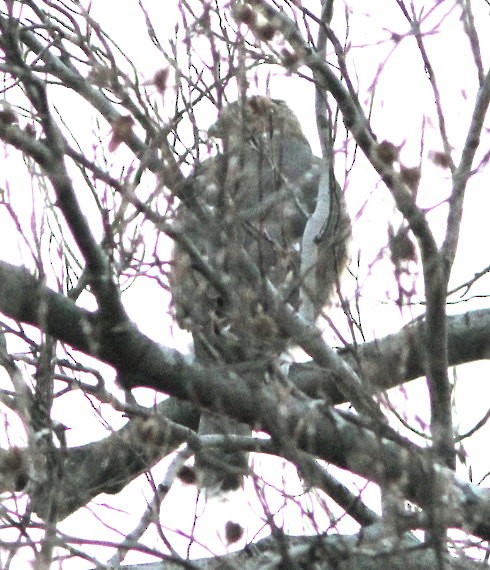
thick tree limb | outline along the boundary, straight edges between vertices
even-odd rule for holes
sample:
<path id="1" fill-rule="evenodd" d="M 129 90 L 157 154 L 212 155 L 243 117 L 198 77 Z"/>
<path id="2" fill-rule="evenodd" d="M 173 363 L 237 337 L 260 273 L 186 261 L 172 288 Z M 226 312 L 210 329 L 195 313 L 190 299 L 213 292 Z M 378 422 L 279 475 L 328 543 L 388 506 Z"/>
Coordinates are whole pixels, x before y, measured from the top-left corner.
<path id="1" fill-rule="evenodd" d="M 485 517 L 490 506 L 484 491 L 456 479 L 453 473 L 442 467 L 434 466 L 431 458 L 414 445 L 391 441 L 343 418 L 324 404 L 306 401 L 291 394 L 281 394 L 282 401 L 272 386 L 248 386 L 238 374 L 225 370 L 213 369 L 213 375 L 208 370 L 190 363 L 178 353 L 158 346 L 136 329 L 107 331 L 101 336 L 97 334 L 97 316 L 79 308 L 71 301 L 41 285 L 25 271 L 5 263 L 0 263 L 0 310 L 9 317 L 34 325 L 40 325 L 40 303 L 44 304 L 43 319 L 51 335 L 117 368 L 130 385 L 147 386 L 180 398 L 227 414 L 239 420 L 259 425 L 270 434 L 289 433 L 299 449 L 304 449 L 317 456 L 380 483 L 390 479 L 399 483 L 405 496 L 423 507 L 431 500 L 427 493 L 427 476 L 434 472 L 446 495 L 451 497 L 447 515 L 448 526 L 460 526 L 463 521 L 474 529 L 473 533 L 490 538 L 490 528 Z M 486 339 L 479 344 L 482 348 L 481 359 L 489 353 Z M 489 318 L 489 311 L 481 313 L 480 318 Z"/>
<path id="2" fill-rule="evenodd" d="M 268 537 L 240 551 L 219 557 L 193 560 L 184 565 L 182 561 L 165 560 L 146 564 L 125 565 L 123 570 L 181 570 L 184 566 L 195 569 L 216 570 L 223 568 L 240 568 L 244 570 L 270 570 L 287 567 L 300 568 L 314 568 L 318 570 L 382 570 L 386 568 L 393 570 L 431 570 L 437 567 L 437 561 L 432 549 L 426 548 L 411 536 L 397 537 L 386 535 L 382 526 L 375 525 L 357 535 L 347 536 L 341 535 Z M 470 559 L 451 557 L 445 557 L 446 570 L 482 570 L 488 566 Z"/>

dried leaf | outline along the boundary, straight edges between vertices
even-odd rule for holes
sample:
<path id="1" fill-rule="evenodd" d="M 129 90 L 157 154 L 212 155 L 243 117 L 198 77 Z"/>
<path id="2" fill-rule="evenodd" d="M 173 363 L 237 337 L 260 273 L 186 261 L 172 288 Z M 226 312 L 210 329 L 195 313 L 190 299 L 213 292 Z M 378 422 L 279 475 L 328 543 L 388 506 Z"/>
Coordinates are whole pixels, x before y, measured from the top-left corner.
<path id="1" fill-rule="evenodd" d="M 243 527 L 239 524 L 231 521 L 227 521 L 225 525 L 225 534 L 227 543 L 230 544 L 237 542 L 243 535 L 244 531 Z"/>
<path id="2" fill-rule="evenodd" d="M 385 140 L 378 144 L 376 150 L 377 154 L 380 160 L 386 164 L 393 164 L 398 158 L 399 153 L 399 149 L 395 145 L 389 141 Z"/>
<path id="3" fill-rule="evenodd" d="M 116 119 L 112 125 L 112 135 L 111 139 L 109 143 L 109 151 L 112 152 L 117 149 L 122 142 L 126 142 L 132 134 L 132 130 L 134 123 L 134 119 L 130 116 L 121 116 Z"/>

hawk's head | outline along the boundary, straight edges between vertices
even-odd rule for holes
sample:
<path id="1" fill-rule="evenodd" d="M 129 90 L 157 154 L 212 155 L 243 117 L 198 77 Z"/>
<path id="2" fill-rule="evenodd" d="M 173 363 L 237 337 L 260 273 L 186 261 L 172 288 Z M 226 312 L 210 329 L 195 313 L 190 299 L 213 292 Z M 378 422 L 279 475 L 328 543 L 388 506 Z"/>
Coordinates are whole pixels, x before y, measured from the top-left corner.
<path id="1" fill-rule="evenodd" d="M 237 143 L 252 137 L 261 136 L 269 138 L 287 136 L 295 137 L 304 140 L 304 136 L 298 120 L 292 111 L 284 101 L 261 96 L 253 96 L 233 102 L 220 110 L 216 124 L 211 126 L 208 132 L 210 136 L 227 140 L 229 144 Z"/>

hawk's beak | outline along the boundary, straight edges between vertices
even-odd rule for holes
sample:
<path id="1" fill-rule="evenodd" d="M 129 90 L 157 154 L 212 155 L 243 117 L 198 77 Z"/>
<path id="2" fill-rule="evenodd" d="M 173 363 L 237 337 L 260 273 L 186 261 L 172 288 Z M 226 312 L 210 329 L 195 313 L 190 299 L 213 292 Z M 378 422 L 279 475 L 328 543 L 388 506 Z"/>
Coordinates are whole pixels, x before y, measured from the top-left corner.
<path id="1" fill-rule="evenodd" d="M 212 124 L 208 130 L 208 134 L 210 138 L 221 138 L 222 136 L 222 132 L 220 128 L 220 126 L 217 120 L 213 125 Z"/>

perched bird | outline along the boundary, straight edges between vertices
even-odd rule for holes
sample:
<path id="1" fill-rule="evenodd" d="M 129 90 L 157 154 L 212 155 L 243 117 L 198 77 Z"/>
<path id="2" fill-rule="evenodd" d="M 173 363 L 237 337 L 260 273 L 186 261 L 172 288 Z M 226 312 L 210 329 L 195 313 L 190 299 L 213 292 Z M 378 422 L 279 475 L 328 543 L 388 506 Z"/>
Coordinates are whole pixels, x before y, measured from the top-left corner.
<path id="1" fill-rule="evenodd" d="M 251 361 L 276 359 L 286 347 L 289 339 L 274 320 L 274 307 L 265 285 L 267 279 L 275 286 L 284 302 L 299 309 L 301 285 L 307 281 L 301 273 L 301 243 L 306 224 L 316 205 L 321 166 L 321 160 L 314 157 L 297 118 L 283 101 L 257 96 L 237 101 L 222 109 L 208 135 L 222 141 L 219 154 L 202 163 L 189 178 L 176 214 L 175 225 L 186 241 L 176 240 L 170 279 L 176 319 L 181 326 L 193 333 L 196 358 L 201 361 L 233 365 Z M 318 239 L 318 252 L 314 280 L 309 279 L 308 295 L 317 316 L 328 300 L 346 263 L 350 223 L 341 192 L 332 175 L 329 216 Z M 196 458 L 202 487 L 227 491 L 238 487 L 247 468 L 246 454 L 221 450 Z M 214 433 L 250 433 L 248 428 L 216 414 L 202 413 L 201 426 Z M 253 276 L 244 269 L 244 255 L 257 267 Z"/>

